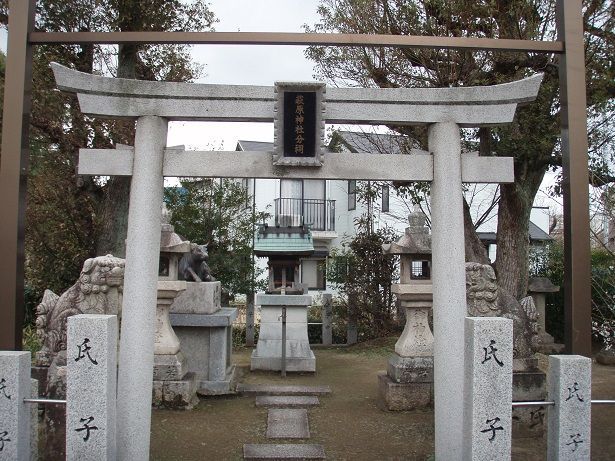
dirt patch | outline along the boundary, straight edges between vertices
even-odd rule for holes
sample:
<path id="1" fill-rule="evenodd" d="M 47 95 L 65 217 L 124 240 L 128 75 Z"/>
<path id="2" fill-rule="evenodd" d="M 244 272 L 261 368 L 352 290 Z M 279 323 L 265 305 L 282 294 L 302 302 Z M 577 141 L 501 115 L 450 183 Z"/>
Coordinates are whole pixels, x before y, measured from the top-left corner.
<path id="1" fill-rule="evenodd" d="M 331 395 L 320 397 L 320 406 L 308 410 L 311 436 L 305 443 L 321 443 L 329 460 L 428 460 L 434 457 L 433 411 L 395 412 L 384 412 L 377 405 L 377 373 L 385 367 L 395 339 L 388 338 L 375 343 L 359 345 L 343 349 L 316 349 L 317 369 L 316 374 L 290 374 L 284 379 L 272 372 L 247 372 L 243 378 L 246 383 L 329 385 L 332 390 Z M 255 397 L 232 396 L 203 399 L 196 409 L 190 412 L 159 410 L 153 411 L 152 430 L 152 460 L 241 460 L 243 443 L 272 443 L 265 438 L 267 409 L 255 407 Z M 606 460 L 615 458 L 615 438 L 611 436 L 615 423 L 615 406 L 595 407 L 593 409 L 592 432 L 592 460 Z M 593 398 L 615 398 L 615 368 L 593 364 Z M 543 440 L 522 439 L 513 441 L 513 460 L 546 460 L 546 445 Z M 245 369 L 249 368 L 250 349 L 243 349 L 233 354 L 233 362 Z"/>

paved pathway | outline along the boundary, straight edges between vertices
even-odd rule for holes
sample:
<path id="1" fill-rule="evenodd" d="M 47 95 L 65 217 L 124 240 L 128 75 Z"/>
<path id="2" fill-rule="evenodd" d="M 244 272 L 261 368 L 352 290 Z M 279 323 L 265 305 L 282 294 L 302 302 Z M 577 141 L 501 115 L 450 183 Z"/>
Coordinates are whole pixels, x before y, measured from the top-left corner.
<path id="1" fill-rule="evenodd" d="M 329 386 L 280 386 L 258 385 L 240 385 L 237 390 L 243 393 L 256 395 L 256 406 L 269 407 L 268 414 L 266 437 L 272 439 L 310 439 L 310 434 L 307 408 L 319 405 L 318 395 L 325 395 L 331 392 Z M 244 444 L 243 450 L 244 460 L 320 460 L 325 459 L 324 447 L 319 444 L 299 443 L 278 443 L 276 444 Z"/>

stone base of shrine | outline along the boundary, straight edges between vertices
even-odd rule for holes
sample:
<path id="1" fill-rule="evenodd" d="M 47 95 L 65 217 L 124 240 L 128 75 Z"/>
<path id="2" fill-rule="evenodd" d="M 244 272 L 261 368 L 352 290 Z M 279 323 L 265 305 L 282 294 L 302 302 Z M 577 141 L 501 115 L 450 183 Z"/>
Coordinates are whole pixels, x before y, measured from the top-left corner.
<path id="1" fill-rule="evenodd" d="M 286 371 L 291 372 L 316 372 L 316 359 L 311 349 L 306 357 L 286 357 Z M 251 370 L 259 370 L 280 371 L 282 368 L 281 363 L 282 365 L 281 357 L 261 356 L 256 355 L 258 351 L 256 350 L 252 353 L 251 362 Z"/>
<path id="2" fill-rule="evenodd" d="M 266 370 L 277 371 L 281 370 L 282 344 L 282 308 L 286 308 L 286 333 L 285 344 L 286 370 L 292 372 L 316 372 L 315 357 L 311 350 L 308 335 L 307 309 L 311 304 L 312 300 L 311 296 L 303 295 L 273 295 L 259 293 L 256 297 L 256 304 L 261 306 L 261 320 L 259 336 L 256 348 L 252 354 L 251 361 L 251 370 Z"/>
<path id="3" fill-rule="evenodd" d="M 185 354 L 187 362 L 186 369 L 195 374 L 197 382 L 197 392 L 201 395 L 215 395 L 230 394 L 234 392 L 236 368 L 231 362 L 232 346 L 232 324 L 237 315 L 237 308 L 223 308 L 212 314 L 176 313 L 170 313 L 171 322 L 180 342 L 182 352 Z"/>
<path id="4" fill-rule="evenodd" d="M 158 380 L 153 380 L 152 401 L 152 406 L 159 408 L 182 410 L 191 410 L 198 404 L 199 400 L 197 396 L 197 380 L 194 373 L 188 372 L 181 380 L 166 380 L 162 381 Z"/>
<path id="5" fill-rule="evenodd" d="M 217 395 L 234 394 L 237 380 L 237 369 L 234 364 L 227 368 L 225 378 L 213 380 L 202 379 L 198 381 L 197 394 L 205 396 Z"/>
<path id="6" fill-rule="evenodd" d="M 156 354 L 154 357 L 154 365 L 153 378 L 158 381 L 179 380 L 186 374 L 186 360 L 184 354 L 180 351 L 175 354 Z"/>
<path id="7" fill-rule="evenodd" d="M 542 438 L 546 431 L 546 423 L 547 407 L 540 406 L 536 407 L 513 407 L 512 412 L 512 427 L 513 437 L 518 438 Z M 529 371 L 519 372 L 513 372 L 513 388 L 512 395 L 513 401 L 544 401 L 546 398 L 546 375 L 538 369 Z"/>
<path id="8" fill-rule="evenodd" d="M 378 404 L 381 409 L 391 411 L 402 411 L 433 408 L 433 382 L 421 382 L 399 383 L 394 381 L 384 372 L 378 373 Z"/>
<path id="9" fill-rule="evenodd" d="M 433 357 L 402 357 L 394 352 L 389 358 L 387 372 L 388 376 L 395 382 L 400 383 L 433 383 Z"/>

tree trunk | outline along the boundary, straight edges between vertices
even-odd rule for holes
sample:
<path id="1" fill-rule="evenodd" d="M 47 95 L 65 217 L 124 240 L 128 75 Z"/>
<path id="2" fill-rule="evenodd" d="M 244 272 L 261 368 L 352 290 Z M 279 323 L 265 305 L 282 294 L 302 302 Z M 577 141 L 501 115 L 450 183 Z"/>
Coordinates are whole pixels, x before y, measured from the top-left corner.
<path id="1" fill-rule="evenodd" d="M 100 214 L 101 218 L 96 248 L 98 256 L 110 253 L 118 257 L 125 257 L 125 242 L 127 234 L 129 202 L 131 177 L 115 176 L 110 178 L 105 188 L 105 193 Z M 119 45 L 118 78 L 136 78 L 137 47 L 133 45 Z M 116 121 L 112 135 L 114 142 L 132 145 L 134 141 L 134 121 Z"/>
<path id="2" fill-rule="evenodd" d="M 125 258 L 125 240 L 127 235 L 128 213 L 128 198 L 130 194 L 130 177 L 111 177 L 105 188 L 105 193 L 101 209 L 101 219 L 97 244 L 97 255 L 112 254 L 117 257 Z"/>
<path id="3" fill-rule="evenodd" d="M 527 174 L 523 179 L 516 179 L 516 183 L 510 184 L 502 184 L 500 188 L 500 199 L 498 213 L 497 242 L 497 253 L 495 268 L 499 286 L 508 292 L 518 300 L 526 296 L 527 292 L 529 264 L 529 247 L 530 243 L 528 230 L 532 205 L 544 174 L 544 170 Z"/>
<path id="4" fill-rule="evenodd" d="M 464 214 L 465 252 L 465 262 L 476 262 L 484 264 L 491 264 L 485 247 L 477 235 L 470 213 L 470 208 L 466 200 L 463 200 Z"/>

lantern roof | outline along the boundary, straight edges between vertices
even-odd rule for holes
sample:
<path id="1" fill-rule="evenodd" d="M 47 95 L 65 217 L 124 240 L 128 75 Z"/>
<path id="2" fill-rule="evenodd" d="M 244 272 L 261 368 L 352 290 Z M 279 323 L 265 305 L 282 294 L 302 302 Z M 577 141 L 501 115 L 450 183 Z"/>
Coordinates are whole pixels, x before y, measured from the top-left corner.
<path id="1" fill-rule="evenodd" d="M 405 233 L 398 241 L 382 245 L 384 254 L 405 255 L 431 255 L 431 238 L 428 227 L 426 226 L 427 216 L 416 206 L 414 210 L 408 217 L 409 223 L 409 227 L 405 229 Z"/>

